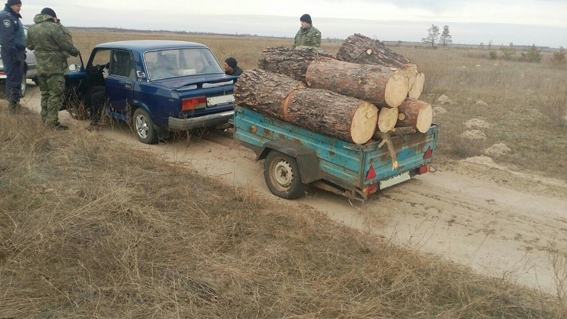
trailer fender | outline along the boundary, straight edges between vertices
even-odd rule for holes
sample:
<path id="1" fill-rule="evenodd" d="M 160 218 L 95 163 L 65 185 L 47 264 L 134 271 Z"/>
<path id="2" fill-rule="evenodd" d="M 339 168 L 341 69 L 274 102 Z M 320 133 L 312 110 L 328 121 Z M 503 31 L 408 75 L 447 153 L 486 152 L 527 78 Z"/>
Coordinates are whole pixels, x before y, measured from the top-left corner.
<path id="1" fill-rule="evenodd" d="M 305 185 L 321 179 L 321 175 L 319 167 L 319 160 L 315 151 L 303 145 L 279 140 L 273 140 L 264 144 L 261 150 L 258 154 L 256 160 L 260 160 L 265 159 L 269 152 L 273 150 L 278 151 L 294 158 L 298 164 L 301 180 Z"/>

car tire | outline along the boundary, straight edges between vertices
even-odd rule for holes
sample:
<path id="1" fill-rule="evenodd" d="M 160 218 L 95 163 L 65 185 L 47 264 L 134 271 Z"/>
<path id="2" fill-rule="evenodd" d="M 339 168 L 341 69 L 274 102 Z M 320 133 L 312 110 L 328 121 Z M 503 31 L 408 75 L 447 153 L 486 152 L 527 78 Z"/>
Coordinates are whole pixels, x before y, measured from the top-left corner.
<path id="1" fill-rule="evenodd" d="M 270 151 L 267 156 L 264 163 L 264 173 L 265 181 L 272 194 L 285 199 L 295 199 L 303 195 L 307 189 L 307 185 L 301 182 L 301 178 L 298 165 L 295 159 L 287 155 L 277 151 Z"/>
<path id="2" fill-rule="evenodd" d="M 141 108 L 137 108 L 134 112 L 133 117 L 133 128 L 139 141 L 146 144 L 156 144 L 158 141 L 158 136 L 154 124 L 149 115 L 145 110 Z"/>

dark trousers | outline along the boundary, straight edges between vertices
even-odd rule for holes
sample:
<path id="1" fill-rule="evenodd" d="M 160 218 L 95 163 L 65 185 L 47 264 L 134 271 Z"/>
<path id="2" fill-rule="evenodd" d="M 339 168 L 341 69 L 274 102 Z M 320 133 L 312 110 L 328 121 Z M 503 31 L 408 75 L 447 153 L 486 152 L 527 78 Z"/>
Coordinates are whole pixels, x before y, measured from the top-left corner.
<path id="1" fill-rule="evenodd" d="M 106 101 L 106 94 L 104 86 L 96 86 L 92 88 L 90 95 L 90 104 L 91 118 L 91 122 L 96 123 L 100 121 L 102 111 L 104 104 Z"/>
<path id="2" fill-rule="evenodd" d="M 24 76 L 24 72 L 25 50 L 18 50 L 16 59 L 8 53 L 7 50 L 1 50 L 2 60 L 4 67 L 4 71 L 6 75 L 6 85 L 5 94 L 10 104 L 14 104 L 18 103 L 20 99 L 21 85 Z M 19 66 L 15 65 L 17 60 L 19 60 L 20 64 Z"/>

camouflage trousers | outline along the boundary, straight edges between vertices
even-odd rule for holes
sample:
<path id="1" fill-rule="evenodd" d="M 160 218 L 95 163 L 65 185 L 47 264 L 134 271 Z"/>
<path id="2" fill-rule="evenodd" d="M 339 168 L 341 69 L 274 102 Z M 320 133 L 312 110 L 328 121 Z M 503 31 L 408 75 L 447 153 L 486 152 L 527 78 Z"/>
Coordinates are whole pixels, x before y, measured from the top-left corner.
<path id="1" fill-rule="evenodd" d="M 41 117 L 43 122 L 50 125 L 55 125 L 59 124 L 58 113 L 62 106 L 64 101 L 65 83 L 64 74 L 42 74 L 38 76 L 39 87 L 41 92 Z"/>

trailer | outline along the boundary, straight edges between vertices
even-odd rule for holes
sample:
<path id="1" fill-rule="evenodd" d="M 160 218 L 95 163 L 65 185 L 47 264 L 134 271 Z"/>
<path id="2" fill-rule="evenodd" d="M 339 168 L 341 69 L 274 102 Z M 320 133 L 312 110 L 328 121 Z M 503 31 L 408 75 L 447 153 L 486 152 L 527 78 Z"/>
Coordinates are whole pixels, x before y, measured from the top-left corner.
<path id="1" fill-rule="evenodd" d="M 280 120 L 268 117 L 237 104 L 234 115 L 234 138 L 243 145 L 255 151 L 257 160 L 264 160 L 264 177 L 269 190 L 276 196 L 287 199 L 296 199 L 304 194 L 308 186 L 312 186 L 357 200 L 365 201 L 370 195 L 383 189 L 406 181 L 417 175 L 429 172 L 438 136 L 438 126 L 434 123 L 426 133 L 417 133 L 403 129 L 380 135 L 363 145 L 354 144 L 339 139 L 314 132 Z"/>

